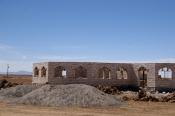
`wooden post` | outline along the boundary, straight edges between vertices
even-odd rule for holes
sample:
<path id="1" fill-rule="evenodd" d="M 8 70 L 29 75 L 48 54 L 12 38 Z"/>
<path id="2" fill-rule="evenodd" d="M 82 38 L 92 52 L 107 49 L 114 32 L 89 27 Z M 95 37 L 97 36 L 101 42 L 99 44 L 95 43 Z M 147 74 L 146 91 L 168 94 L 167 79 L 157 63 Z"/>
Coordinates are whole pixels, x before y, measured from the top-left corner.
<path id="1" fill-rule="evenodd" d="M 8 77 L 9 73 L 8 75 L 9 71 L 9 67 L 10 69 L 9 64 L 7 64 L 7 74 L 6 75 L 8 79 Z"/>

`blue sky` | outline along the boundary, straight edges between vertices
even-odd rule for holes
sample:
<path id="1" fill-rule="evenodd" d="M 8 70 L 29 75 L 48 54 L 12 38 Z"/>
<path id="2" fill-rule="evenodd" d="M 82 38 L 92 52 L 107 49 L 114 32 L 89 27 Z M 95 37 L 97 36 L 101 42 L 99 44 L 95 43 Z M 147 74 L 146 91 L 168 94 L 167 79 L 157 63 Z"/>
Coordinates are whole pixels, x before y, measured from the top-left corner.
<path id="1" fill-rule="evenodd" d="M 0 0 L 0 72 L 5 71 L 7 62 L 11 65 L 11 71 L 26 70 L 31 71 L 32 62 L 45 61 L 107 61 L 123 62 L 128 61 L 154 61 L 166 59 L 174 61 L 175 57 L 175 4 L 175 0 Z"/>

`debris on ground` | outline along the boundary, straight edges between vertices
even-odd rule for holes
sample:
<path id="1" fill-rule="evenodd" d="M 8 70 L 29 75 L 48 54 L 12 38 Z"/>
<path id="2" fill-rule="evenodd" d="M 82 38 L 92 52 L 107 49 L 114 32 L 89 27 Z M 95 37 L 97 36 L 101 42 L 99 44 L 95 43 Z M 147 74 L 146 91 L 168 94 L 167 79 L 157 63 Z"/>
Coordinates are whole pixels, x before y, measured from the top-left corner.
<path id="1" fill-rule="evenodd" d="M 16 83 L 12 83 L 6 80 L 7 79 L 3 79 L 1 80 L 0 81 L 0 89 L 4 88 L 2 89 L 12 87 L 19 85 Z"/>
<path id="2" fill-rule="evenodd" d="M 140 89 L 139 92 L 128 91 L 122 92 L 123 93 L 119 95 L 122 100 L 126 101 L 130 100 L 139 101 L 145 101 L 160 102 L 170 102 L 174 103 L 175 101 L 175 92 L 173 93 L 158 93 L 160 92 L 152 93 L 151 92 L 144 90 L 146 89 Z"/>
<path id="3" fill-rule="evenodd" d="M 94 87 L 96 87 L 96 88 L 104 92 L 105 93 L 114 95 L 115 94 L 122 94 L 120 92 L 122 91 L 118 90 L 119 89 L 115 86 L 108 86 L 98 85 Z"/>

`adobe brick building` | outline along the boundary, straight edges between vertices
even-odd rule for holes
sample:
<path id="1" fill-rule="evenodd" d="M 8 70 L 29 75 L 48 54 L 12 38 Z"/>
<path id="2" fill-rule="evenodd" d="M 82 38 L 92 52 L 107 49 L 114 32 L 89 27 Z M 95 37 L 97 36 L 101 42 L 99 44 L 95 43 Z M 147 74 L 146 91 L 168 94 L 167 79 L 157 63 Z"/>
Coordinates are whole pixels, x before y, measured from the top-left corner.
<path id="1" fill-rule="evenodd" d="M 137 87 L 143 87 L 147 88 L 151 90 L 175 90 L 175 63 L 109 63 L 87 62 L 43 62 L 41 63 L 34 63 L 33 66 L 33 74 L 32 83 L 35 84 L 47 84 L 45 83 L 52 84 L 86 84 L 95 86 L 98 85 L 116 86 Z"/>

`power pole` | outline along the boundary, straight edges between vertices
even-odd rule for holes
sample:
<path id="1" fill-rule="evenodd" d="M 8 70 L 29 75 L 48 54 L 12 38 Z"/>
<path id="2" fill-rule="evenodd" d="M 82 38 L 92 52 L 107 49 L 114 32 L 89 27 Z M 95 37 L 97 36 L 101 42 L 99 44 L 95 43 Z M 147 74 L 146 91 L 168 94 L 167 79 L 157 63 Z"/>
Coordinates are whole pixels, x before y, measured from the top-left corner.
<path id="1" fill-rule="evenodd" d="M 7 64 L 7 75 L 6 75 L 8 79 L 8 77 L 9 73 L 8 75 L 9 71 L 9 67 L 10 68 L 9 64 Z"/>

